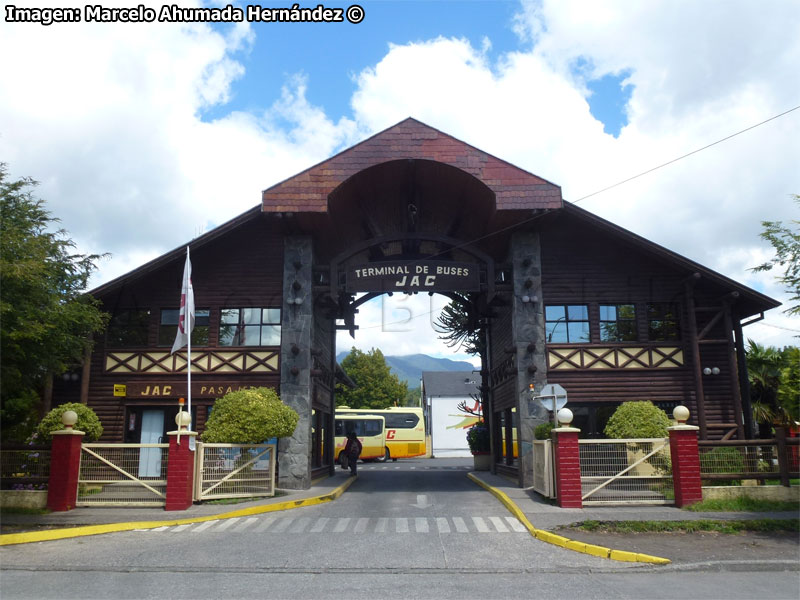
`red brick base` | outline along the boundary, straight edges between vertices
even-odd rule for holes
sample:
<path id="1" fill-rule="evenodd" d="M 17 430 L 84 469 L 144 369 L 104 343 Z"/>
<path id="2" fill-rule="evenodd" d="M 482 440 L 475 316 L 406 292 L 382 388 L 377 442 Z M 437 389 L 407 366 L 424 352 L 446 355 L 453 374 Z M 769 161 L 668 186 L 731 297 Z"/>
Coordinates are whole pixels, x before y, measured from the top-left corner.
<path id="1" fill-rule="evenodd" d="M 582 508 L 582 499 L 578 436 L 578 429 L 570 431 L 562 431 L 554 430 L 555 436 L 555 468 L 558 505 L 563 508 Z"/>
<path id="2" fill-rule="evenodd" d="M 50 472 L 48 486 L 48 499 L 47 506 L 52 511 L 70 511 L 76 506 L 82 440 L 85 433 L 72 431 L 68 433 L 55 432 L 52 441 Z"/>
<path id="3" fill-rule="evenodd" d="M 669 429 L 671 462 L 676 506 L 681 507 L 702 501 L 702 486 L 700 476 L 700 467 L 698 443 L 698 428 L 691 426 L 678 426 Z"/>
<path id="4" fill-rule="evenodd" d="M 178 444 L 178 437 L 176 432 L 169 432 L 169 449 L 167 475 L 167 485 L 165 510 L 169 511 L 176 510 L 186 510 L 193 504 L 194 467 L 195 459 L 195 452 L 189 448 L 192 437 L 198 435 L 194 432 L 182 432 L 180 436 L 180 444 Z"/>

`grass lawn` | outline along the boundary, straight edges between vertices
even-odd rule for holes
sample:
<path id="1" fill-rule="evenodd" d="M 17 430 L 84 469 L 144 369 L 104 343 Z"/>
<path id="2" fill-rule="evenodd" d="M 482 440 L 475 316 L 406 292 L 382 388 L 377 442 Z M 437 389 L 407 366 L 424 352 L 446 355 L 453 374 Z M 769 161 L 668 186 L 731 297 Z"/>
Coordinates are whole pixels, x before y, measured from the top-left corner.
<path id="1" fill-rule="evenodd" d="M 670 521 L 587 521 L 570 526 L 581 530 L 604 533 L 675 533 L 714 532 L 718 533 L 733 534 L 745 532 L 800 532 L 800 519 L 745 519 L 741 520 L 704 520 Z"/>
<path id="2" fill-rule="evenodd" d="M 772 512 L 794 511 L 800 513 L 800 503 L 793 502 L 757 499 L 746 496 L 736 498 L 705 500 L 686 507 L 683 509 L 693 512 Z"/>

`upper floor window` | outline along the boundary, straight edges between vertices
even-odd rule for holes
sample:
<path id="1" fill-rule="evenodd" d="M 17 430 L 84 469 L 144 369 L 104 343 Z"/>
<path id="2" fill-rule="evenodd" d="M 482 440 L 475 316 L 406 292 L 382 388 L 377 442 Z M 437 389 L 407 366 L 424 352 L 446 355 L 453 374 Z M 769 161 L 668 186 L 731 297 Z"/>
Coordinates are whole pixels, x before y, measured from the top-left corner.
<path id="1" fill-rule="evenodd" d="M 158 346 L 172 346 L 176 338 L 180 309 L 162 309 L 160 319 L 158 335 Z M 195 323 L 191 335 L 191 342 L 193 346 L 208 346 L 209 319 L 210 311 L 207 309 L 195 309 Z"/>
<path id="2" fill-rule="evenodd" d="M 548 343 L 581 343 L 590 341 L 588 305 L 546 305 L 545 310 L 546 339 Z"/>
<path id="3" fill-rule="evenodd" d="M 140 347 L 147 346 L 148 342 L 148 331 L 150 315 L 150 311 L 143 309 L 124 309 L 114 313 L 108 325 L 106 338 L 108 347 Z"/>
<path id="4" fill-rule="evenodd" d="M 280 309 L 274 308 L 229 308 L 221 310 L 219 340 L 219 346 L 280 346 L 281 332 L 280 320 L 281 321 Z"/>
<path id="5" fill-rule="evenodd" d="M 638 336 L 635 309 L 633 304 L 618 304 L 616 305 L 599 305 L 599 313 L 600 337 L 601 341 L 617 342 L 632 341 L 638 341 Z"/>
<path id="6" fill-rule="evenodd" d="M 679 318 L 679 309 L 677 305 L 673 303 L 647 303 L 648 327 L 648 339 L 654 341 L 672 341 L 680 339 Z"/>

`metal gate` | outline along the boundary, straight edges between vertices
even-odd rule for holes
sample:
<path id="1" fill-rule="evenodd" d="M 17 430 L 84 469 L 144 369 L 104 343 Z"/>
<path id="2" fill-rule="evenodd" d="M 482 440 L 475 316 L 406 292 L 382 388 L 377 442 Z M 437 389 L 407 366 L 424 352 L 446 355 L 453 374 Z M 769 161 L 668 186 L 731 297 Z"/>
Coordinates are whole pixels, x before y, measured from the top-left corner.
<path id="1" fill-rule="evenodd" d="M 533 489 L 540 494 L 547 498 L 556 498 L 556 490 L 554 474 L 554 459 L 551 440 L 538 440 L 533 442 Z"/>
<path id="2" fill-rule="evenodd" d="M 264 496 L 275 496 L 275 466 L 276 446 L 272 444 L 240 444 L 206 443 L 197 442 L 194 500 L 201 500 L 224 498 Z"/>
<path id="3" fill-rule="evenodd" d="M 582 498 L 583 504 L 670 504 L 674 502 L 674 496 L 669 446 L 669 439 L 657 438 L 653 439 L 631 439 L 625 440 L 585 439 L 579 440 Z"/>
<path id="4" fill-rule="evenodd" d="M 91 443 L 82 445 L 78 484 L 77 506 L 160 506 L 166 503 L 166 475 L 169 444 L 103 444 Z"/>

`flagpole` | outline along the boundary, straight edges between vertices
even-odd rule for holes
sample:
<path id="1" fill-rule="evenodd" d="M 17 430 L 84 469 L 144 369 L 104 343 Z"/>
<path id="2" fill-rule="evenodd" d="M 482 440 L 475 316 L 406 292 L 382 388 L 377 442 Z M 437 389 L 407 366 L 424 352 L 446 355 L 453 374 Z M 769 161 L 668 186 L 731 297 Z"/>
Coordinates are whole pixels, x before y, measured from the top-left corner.
<path id="1" fill-rule="evenodd" d="M 187 338 L 187 408 L 190 419 L 189 424 L 189 430 L 192 431 L 192 410 L 191 401 L 192 397 L 191 382 L 192 359 L 191 354 L 191 331 L 190 329 Z M 188 313 L 188 305 L 187 307 L 184 321 L 186 329 L 189 329 L 188 325 L 191 317 Z M 184 283 L 188 292 L 190 286 L 191 276 L 187 268 L 186 273 L 189 280 Z M 189 264 L 190 258 L 189 247 L 187 244 L 187 264 Z"/>

